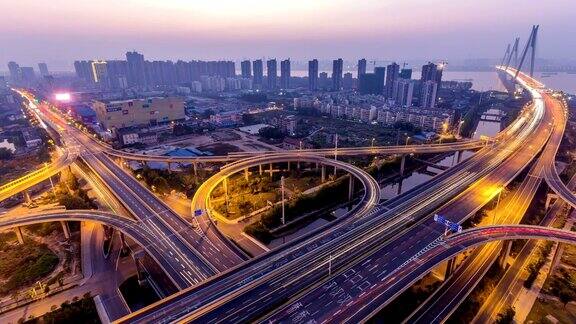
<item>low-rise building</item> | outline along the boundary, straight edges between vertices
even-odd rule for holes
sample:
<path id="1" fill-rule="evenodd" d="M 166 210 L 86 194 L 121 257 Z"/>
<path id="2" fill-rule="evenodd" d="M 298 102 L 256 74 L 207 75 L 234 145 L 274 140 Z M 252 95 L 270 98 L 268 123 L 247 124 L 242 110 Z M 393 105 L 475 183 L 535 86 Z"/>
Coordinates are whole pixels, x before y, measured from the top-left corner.
<path id="1" fill-rule="evenodd" d="M 125 100 L 119 101 L 94 101 L 92 106 L 101 124 L 109 130 L 113 131 L 121 128 L 139 126 L 155 125 L 185 119 L 184 101 L 180 98 L 174 97 L 161 98 L 163 97 L 152 97 L 154 98 Z"/>

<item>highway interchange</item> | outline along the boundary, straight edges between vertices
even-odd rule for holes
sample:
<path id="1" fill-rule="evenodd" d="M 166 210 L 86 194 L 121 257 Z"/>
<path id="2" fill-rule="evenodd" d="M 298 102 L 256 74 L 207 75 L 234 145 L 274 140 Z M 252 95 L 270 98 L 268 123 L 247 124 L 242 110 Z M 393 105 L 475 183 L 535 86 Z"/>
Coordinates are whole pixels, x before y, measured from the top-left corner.
<path id="1" fill-rule="evenodd" d="M 495 197 L 498 189 L 504 187 L 518 175 L 549 142 L 561 140 L 564 127 L 557 116 L 558 110 L 565 116 L 564 108 L 528 76 L 521 74 L 519 82 L 532 93 L 533 103 L 514 123 L 491 142 L 471 141 L 446 144 L 394 147 L 340 148 L 315 151 L 303 150 L 267 154 L 250 152 L 231 156 L 199 158 L 171 158 L 122 153 L 107 148 L 60 120 L 66 142 L 74 142 L 81 148 L 79 156 L 101 179 L 131 213 L 142 232 L 155 238 L 154 243 L 143 243 L 153 247 L 165 255 L 158 262 L 181 291 L 157 303 L 125 317 L 118 322 L 169 322 L 173 321 L 232 322 L 260 320 L 305 322 L 309 320 L 322 321 L 355 322 L 368 319 L 413 282 L 429 271 L 431 267 L 418 266 L 437 246 L 444 233 L 444 228 L 430 219 L 433 212 L 445 215 L 455 222 L 462 222 Z M 364 195 L 360 204 L 337 222 L 288 243 L 261 256 L 250 260 L 216 229 L 208 213 L 210 193 L 224 178 L 248 168 L 264 164 L 290 161 L 301 161 L 333 166 L 350 173 L 364 185 Z M 433 153 L 481 148 L 478 153 L 419 187 L 384 203 L 379 203 L 379 190 L 374 180 L 362 170 L 328 157 L 338 155 Z M 125 159 L 172 162 L 227 162 L 237 159 L 202 185 L 193 199 L 192 209 L 205 211 L 197 224 L 190 224 L 174 212 L 152 193 L 110 159 L 108 155 Z M 553 161 L 558 147 L 548 144 L 546 158 L 541 167 L 548 183 L 558 178 Z M 574 195 L 561 182 L 554 185 L 562 198 L 575 200 Z M 539 229 L 516 228 L 523 235 L 543 235 Z M 495 239 L 501 239 L 506 231 L 492 228 Z M 46 110 L 41 114 L 55 120 L 59 117 Z M 566 233 L 544 232 L 565 239 Z M 116 227 L 129 226 L 116 220 Z M 381 289 L 384 282 L 388 283 L 387 289 Z M 476 242 L 464 247 L 482 243 Z"/>

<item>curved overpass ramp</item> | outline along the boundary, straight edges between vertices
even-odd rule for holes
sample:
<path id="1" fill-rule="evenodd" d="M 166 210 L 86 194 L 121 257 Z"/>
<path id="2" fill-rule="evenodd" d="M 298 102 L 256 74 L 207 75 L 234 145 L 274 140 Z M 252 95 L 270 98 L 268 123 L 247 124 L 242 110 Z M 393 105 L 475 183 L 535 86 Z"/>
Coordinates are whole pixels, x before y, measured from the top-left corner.
<path id="1" fill-rule="evenodd" d="M 180 269 L 175 269 L 170 266 L 171 263 L 166 260 L 166 252 L 161 249 L 157 243 L 162 238 L 156 238 L 147 230 L 136 221 L 125 217 L 106 212 L 89 210 L 73 210 L 71 211 L 47 212 L 4 217 L 0 218 L 0 230 L 10 229 L 16 227 L 48 222 L 63 221 L 90 221 L 113 227 L 130 237 L 146 251 L 158 264 L 165 272 L 175 285 L 178 285 L 174 278 L 178 278 Z"/>
<path id="2" fill-rule="evenodd" d="M 361 298 L 343 306 L 340 313 L 335 317 L 325 320 L 343 323 L 358 323 L 371 317 L 390 302 L 403 291 L 405 287 L 409 287 L 436 266 L 441 263 L 464 251 L 480 245 L 496 241 L 524 239 L 539 239 L 576 245 L 576 232 L 546 227 L 527 225 L 501 225 L 499 226 L 489 226 L 470 229 L 438 240 L 434 242 L 400 266 L 396 271 L 392 272 L 371 288 L 367 289 Z"/>
<path id="3" fill-rule="evenodd" d="M 53 163 L 43 167 L 40 169 L 29 173 L 15 180 L 0 186 L 0 201 L 1 201 L 21 192 L 55 175 L 74 162 L 76 156 L 65 151 L 66 152 Z"/>
<path id="4" fill-rule="evenodd" d="M 265 164 L 289 162 L 300 162 L 317 163 L 323 165 L 334 167 L 347 172 L 362 183 L 365 191 L 361 204 L 362 206 L 355 211 L 361 216 L 369 212 L 380 200 L 380 192 L 378 184 L 373 177 L 363 170 L 350 164 L 343 162 L 308 153 L 294 154 L 286 153 L 282 153 L 268 154 L 248 159 L 241 160 L 228 165 L 219 172 L 204 182 L 197 190 L 192 200 L 192 208 L 195 210 L 208 210 L 210 195 L 215 188 L 228 177 L 244 170 Z"/>

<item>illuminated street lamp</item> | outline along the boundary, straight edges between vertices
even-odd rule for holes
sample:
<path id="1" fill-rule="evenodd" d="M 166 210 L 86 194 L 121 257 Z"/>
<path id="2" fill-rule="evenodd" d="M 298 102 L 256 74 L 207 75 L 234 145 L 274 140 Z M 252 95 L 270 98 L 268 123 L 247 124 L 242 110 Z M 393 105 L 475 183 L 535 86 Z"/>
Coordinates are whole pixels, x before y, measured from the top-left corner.
<path id="1" fill-rule="evenodd" d="M 457 135 L 458 137 L 462 136 L 460 135 L 461 133 L 461 128 L 464 122 L 464 120 L 460 120 L 457 132 L 456 136 Z"/>
<path id="2" fill-rule="evenodd" d="M 406 139 L 406 141 L 405 145 L 407 146 L 411 137 L 408 136 Z"/>

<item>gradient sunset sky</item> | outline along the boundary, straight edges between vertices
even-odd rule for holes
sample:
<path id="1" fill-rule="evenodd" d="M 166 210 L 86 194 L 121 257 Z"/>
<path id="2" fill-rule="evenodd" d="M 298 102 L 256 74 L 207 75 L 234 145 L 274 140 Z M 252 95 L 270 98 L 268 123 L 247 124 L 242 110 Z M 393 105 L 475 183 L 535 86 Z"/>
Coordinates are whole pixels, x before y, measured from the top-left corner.
<path id="1" fill-rule="evenodd" d="M 538 56 L 548 58 L 569 58 L 576 53 L 576 44 L 574 40 L 576 0 L 347 0 L 292 0 L 286 1 L 266 0 L 105 0 L 93 1 L 71 0 L 0 0 L 0 58 L 1 70 L 5 70 L 6 61 L 14 60 L 26 66 L 45 60 L 55 69 L 71 69 L 74 59 L 121 58 L 126 51 L 135 49 L 145 54 L 147 59 L 234 59 L 264 57 L 303 59 L 315 57 L 326 59 L 337 57 L 348 59 L 363 57 L 381 59 L 422 59 L 433 58 L 456 59 L 501 57 L 507 43 L 517 35 L 526 38 L 532 24 L 541 24 Z"/>

